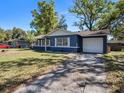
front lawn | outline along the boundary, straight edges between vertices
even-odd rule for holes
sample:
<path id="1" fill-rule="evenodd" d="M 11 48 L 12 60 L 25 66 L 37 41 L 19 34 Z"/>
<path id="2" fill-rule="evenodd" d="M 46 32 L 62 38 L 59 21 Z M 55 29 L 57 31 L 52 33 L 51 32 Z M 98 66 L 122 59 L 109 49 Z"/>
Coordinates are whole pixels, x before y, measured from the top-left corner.
<path id="1" fill-rule="evenodd" d="M 105 64 L 106 63 L 107 78 L 107 82 L 111 85 L 112 89 L 112 93 L 124 93 L 124 52 L 111 52 L 111 53 L 104 55 L 104 57 L 106 60 Z"/>
<path id="2" fill-rule="evenodd" d="M 46 72 L 52 69 L 57 65 L 68 59 L 70 56 L 64 54 L 56 53 L 47 53 L 37 52 L 27 49 L 8 49 L 4 51 L 6 52 L 1 52 L 1 49 L 0 52 L 0 93 L 3 92 L 10 90 L 9 87 L 15 86 L 23 83 L 29 79 L 30 79 L 39 75 L 41 75 L 45 72 Z"/>

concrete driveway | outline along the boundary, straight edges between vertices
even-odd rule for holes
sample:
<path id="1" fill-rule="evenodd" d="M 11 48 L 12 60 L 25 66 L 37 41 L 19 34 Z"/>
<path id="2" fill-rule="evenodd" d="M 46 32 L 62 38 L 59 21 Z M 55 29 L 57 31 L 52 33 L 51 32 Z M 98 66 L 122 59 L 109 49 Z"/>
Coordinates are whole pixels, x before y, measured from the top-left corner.
<path id="1" fill-rule="evenodd" d="M 14 92 L 12 93 L 107 93 L 108 87 L 107 89 L 107 85 L 105 81 L 106 77 L 106 74 L 104 70 L 104 66 L 103 61 L 96 57 L 98 55 L 81 54 L 83 55 L 77 54 L 75 59 L 71 60 L 73 61 L 65 62 L 57 68 L 58 69 L 54 71 L 42 76 L 38 77 L 38 79 L 32 82 L 31 83 L 30 85 L 26 85 L 22 87 L 21 87 Z"/>

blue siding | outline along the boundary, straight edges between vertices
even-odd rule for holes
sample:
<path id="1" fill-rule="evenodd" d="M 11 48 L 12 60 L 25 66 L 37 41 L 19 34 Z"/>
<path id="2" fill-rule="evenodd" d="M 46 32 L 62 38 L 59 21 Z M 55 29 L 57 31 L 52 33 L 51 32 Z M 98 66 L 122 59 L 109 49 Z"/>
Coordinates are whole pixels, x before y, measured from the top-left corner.
<path id="1" fill-rule="evenodd" d="M 78 38 L 75 34 L 74 36 L 70 36 L 70 46 L 73 47 L 78 47 L 78 46 L 77 42 Z"/>
<path id="2" fill-rule="evenodd" d="M 50 51 L 63 52 L 78 52 L 78 48 L 70 48 L 58 47 L 49 47 Z"/>
<path id="3" fill-rule="evenodd" d="M 104 36 L 103 39 L 104 44 L 103 45 L 104 51 L 103 51 L 105 55 L 107 52 L 107 36 Z"/>
<path id="4" fill-rule="evenodd" d="M 51 46 L 55 46 L 55 39 L 56 38 L 52 37 L 50 39 L 50 44 Z"/>
<path id="5" fill-rule="evenodd" d="M 70 48 L 58 47 L 47 47 L 47 51 L 51 51 L 60 52 L 78 52 L 79 48 Z M 32 50 L 41 51 L 45 51 L 45 47 L 40 47 L 36 46 L 32 48 L 34 49 Z"/>
<path id="6" fill-rule="evenodd" d="M 79 49 L 78 47 L 78 52 L 82 52 L 82 44 L 83 46 L 82 41 L 82 37 L 81 36 L 77 36 L 78 38 L 77 42 Z"/>
<path id="7" fill-rule="evenodd" d="M 31 49 L 38 51 L 45 51 L 45 47 L 35 46 Z"/>

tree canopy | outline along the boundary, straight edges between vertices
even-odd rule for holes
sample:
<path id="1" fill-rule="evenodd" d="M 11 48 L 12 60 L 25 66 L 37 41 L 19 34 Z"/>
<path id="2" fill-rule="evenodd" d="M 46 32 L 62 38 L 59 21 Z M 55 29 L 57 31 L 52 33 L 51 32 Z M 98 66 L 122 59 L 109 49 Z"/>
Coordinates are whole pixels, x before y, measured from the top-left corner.
<path id="1" fill-rule="evenodd" d="M 96 30 L 106 29 L 110 29 L 111 33 L 114 37 L 115 38 L 119 40 L 124 40 L 124 2 L 123 0 L 119 0 L 115 2 L 114 2 L 111 0 L 75 0 L 74 3 L 73 7 L 69 10 L 71 13 L 75 14 L 79 21 L 75 22 L 75 25 L 79 27 L 80 30 L 84 30 L 84 29 L 93 31 Z M 34 34 L 35 35 L 46 34 L 55 29 L 58 28 L 67 30 L 67 26 L 65 17 L 62 14 L 60 17 L 58 16 L 56 11 L 55 10 L 55 5 L 53 0 L 45 1 L 47 0 L 43 0 L 38 2 L 38 8 L 32 11 L 33 21 L 32 19 L 31 26 L 34 30 L 35 28 L 36 33 L 26 33 L 23 29 L 14 27 L 13 29 L 5 30 L 1 28 L 0 29 L 0 42 L 11 39 L 25 39 L 25 37 L 30 38 L 33 40 L 32 38 Z M 30 42 L 29 39 L 28 41 Z"/>
<path id="2" fill-rule="evenodd" d="M 79 18 L 79 22 L 76 22 L 76 25 L 82 30 L 84 28 L 88 29 L 89 30 L 93 30 L 95 29 L 95 25 L 96 23 L 100 18 L 100 17 L 102 14 L 103 13 L 107 10 L 105 9 L 107 5 L 107 1 L 105 0 L 76 0 L 74 1 L 74 5 L 70 10 L 70 12 L 76 14 L 77 18 Z"/>
<path id="3" fill-rule="evenodd" d="M 13 35 L 11 35 L 12 37 L 10 38 L 15 39 L 24 39 L 25 35 L 26 35 L 25 31 L 20 28 L 18 28 L 14 27 L 12 30 L 11 34 Z"/>
<path id="4" fill-rule="evenodd" d="M 32 13 L 34 19 L 33 19 L 31 23 L 31 27 L 37 30 L 38 34 L 46 34 L 57 27 L 58 23 L 57 17 L 57 13 L 55 11 L 55 7 L 54 2 L 55 1 L 51 0 L 48 2 L 44 0 L 45 1 L 39 1 L 38 4 L 38 9 L 33 10 Z"/>
<path id="5" fill-rule="evenodd" d="M 75 0 L 74 2 L 74 6 L 69 10 L 71 13 L 76 14 L 76 15 L 79 20 L 78 22 L 75 22 L 75 25 L 79 27 L 80 30 L 84 30 L 84 29 L 92 31 L 92 30 L 109 29 L 110 29 L 111 33 L 114 37 L 115 38 L 119 40 L 120 40 L 124 39 L 124 1 L 122 0 L 116 1 L 118 2 L 114 2 L 111 0 Z"/>
<path id="6" fill-rule="evenodd" d="M 61 15 L 59 21 L 58 22 L 58 26 L 56 27 L 62 29 L 67 30 L 67 26 L 68 27 L 66 23 L 66 20 L 64 15 Z"/>
<path id="7" fill-rule="evenodd" d="M 30 45 L 31 48 L 32 46 L 32 45 L 35 41 L 36 40 L 35 36 L 35 32 L 31 31 L 28 31 L 26 34 L 25 39 Z"/>
<path id="8" fill-rule="evenodd" d="M 4 33 L 4 29 L 0 28 L 0 42 L 4 41 L 6 38 L 7 37 L 5 31 Z"/>
<path id="9" fill-rule="evenodd" d="M 121 40 L 123 39 L 124 41 L 124 1 L 122 0 L 121 0 L 117 2 L 116 3 L 111 5 L 108 10 L 109 12 L 108 13 L 104 13 L 102 16 L 101 20 L 99 20 L 98 24 L 97 24 L 99 29 L 110 29 L 110 30 L 112 34 L 116 39 Z"/>
<path id="10" fill-rule="evenodd" d="M 24 39 L 26 35 L 26 31 L 22 30 L 24 29 L 14 27 L 13 29 L 5 30 L 1 28 L 0 29 L 0 42 L 6 41 L 12 39 Z"/>

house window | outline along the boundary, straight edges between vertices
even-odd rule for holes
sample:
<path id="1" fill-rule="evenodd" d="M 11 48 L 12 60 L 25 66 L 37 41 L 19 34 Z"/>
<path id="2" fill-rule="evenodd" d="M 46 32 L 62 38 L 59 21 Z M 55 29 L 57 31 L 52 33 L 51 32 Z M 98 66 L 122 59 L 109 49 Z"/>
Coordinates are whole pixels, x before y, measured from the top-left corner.
<path id="1" fill-rule="evenodd" d="M 56 41 L 55 45 L 57 46 L 61 46 L 65 47 L 70 46 L 69 42 L 70 44 L 70 38 L 66 37 L 58 37 L 57 39 L 56 37 L 55 43 Z"/>
<path id="2" fill-rule="evenodd" d="M 38 39 L 35 43 L 35 45 L 38 45 Z"/>
<path id="3" fill-rule="evenodd" d="M 62 46 L 63 45 L 62 41 L 63 42 L 62 38 L 57 38 L 56 41 L 56 46 Z"/>
<path id="4" fill-rule="evenodd" d="M 45 46 L 45 39 L 42 39 L 41 43 L 42 41 L 42 46 Z"/>
<path id="5" fill-rule="evenodd" d="M 41 45 L 40 40 L 37 40 L 36 45 L 40 46 Z"/>
<path id="6" fill-rule="evenodd" d="M 46 41 L 46 46 L 50 46 L 50 39 L 47 38 Z M 45 39 L 42 39 L 41 42 L 41 46 L 45 46 Z"/>
<path id="7" fill-rule="evenodd" d="M 50 39 L 47 38 L 46 41 L 46 45 L 49 46 L 50 46 Z"/>
<path id="8" fill-rule="evenodd" d="M 41 40 L 39 40 L 39 46 L 41 46 Z"/>

